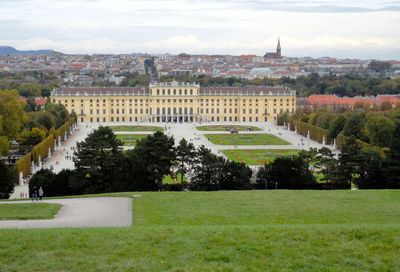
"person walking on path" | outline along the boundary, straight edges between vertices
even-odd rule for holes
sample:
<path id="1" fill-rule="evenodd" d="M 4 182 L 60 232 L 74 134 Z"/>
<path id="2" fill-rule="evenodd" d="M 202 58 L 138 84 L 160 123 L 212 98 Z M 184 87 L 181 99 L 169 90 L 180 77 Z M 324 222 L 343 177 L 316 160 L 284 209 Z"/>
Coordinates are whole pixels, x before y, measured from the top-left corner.
<path id="1" fill-rule="evenodd" d="M 32 201 L 34 201 L 34 199 L 38 200 L 37 189 L 36 185 L 33 189 L 32 194 Z"/>
<path id="2" fill-rule="evenodd" d="M 39 196 L 39 198 L 41 201 L 44 193 L 42 187 L 40 187 L 38 192 Z"/>

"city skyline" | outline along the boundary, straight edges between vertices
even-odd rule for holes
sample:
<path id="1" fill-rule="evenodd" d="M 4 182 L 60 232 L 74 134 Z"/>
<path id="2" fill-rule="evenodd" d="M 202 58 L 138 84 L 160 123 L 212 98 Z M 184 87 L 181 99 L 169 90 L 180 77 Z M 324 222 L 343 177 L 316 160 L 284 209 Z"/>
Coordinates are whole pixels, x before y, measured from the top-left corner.
<path id="1" fill-rule="evenodd" d="M 66 1 L 34 0 L 3 0 L 0 12 L 0 30 L 2 34 L 0 44 L 12 46 L 20 50 L 35 49 L 51 49 L 69 54 L 120 53 L 165 53 L 178 54 L 183 52 L 191 54 L 255 54 L 261 56 L 268 52 L 275 50 L 278 37 L 280 37 L 283 56 L 296 57 L 310 56 L 315 58 L 326 56 L 341 58 L 380 59 L 400 59 L 400 1 L 379 1 L 375 0 L 361 1 L 264 1 L 260 0 L 238 1 L 233 0 L 211 1 L 186 1 L 182 0 L 164 1 L 140 1 L 118 0 L 110 2 L 103 0 Z"/>

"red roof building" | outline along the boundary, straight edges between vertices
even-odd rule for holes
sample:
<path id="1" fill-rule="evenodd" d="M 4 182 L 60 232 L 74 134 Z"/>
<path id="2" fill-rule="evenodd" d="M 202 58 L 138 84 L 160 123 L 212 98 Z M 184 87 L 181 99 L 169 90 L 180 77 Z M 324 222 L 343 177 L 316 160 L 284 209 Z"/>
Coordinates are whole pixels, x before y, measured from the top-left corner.
<path id="1" fill-rule="evenodd" d="M 307 101 L 314 105 L 338 106 L 342 105 L 353 107 L 355 103 L 360 102 L 358 103 L 376 104 L 380 104 L 384 101 L 389 101 L 393 105 L 400 102 L 399 96 L 389 95 L 380 95 L 376 97 L 338 97 L 335 95 L 312 95 L 307 98 Z"/>

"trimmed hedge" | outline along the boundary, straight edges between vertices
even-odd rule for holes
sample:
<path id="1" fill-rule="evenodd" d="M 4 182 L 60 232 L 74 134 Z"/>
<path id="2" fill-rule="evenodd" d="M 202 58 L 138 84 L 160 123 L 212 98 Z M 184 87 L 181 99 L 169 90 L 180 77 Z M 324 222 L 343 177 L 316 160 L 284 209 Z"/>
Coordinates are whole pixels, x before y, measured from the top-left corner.
<path id="1" fill-rule="evenodd" d="M 61 141 L 64 141 L 65 136 L 65 132 L 69 133 L 69 129 L 71 128 L 74 123 L 74 118 L 70 118 L 67 122 L 63 124 L 60 128 L 55 131 L 55 135 L 54 136 L 57 142 L 58 142 L 58 138 L 59 136 L 61 137 Z"/>
<path id="2" fill-rule="evenodd" d="M 42 160 L 48 157 L 48 150 L 54 148 L 54 140 L 56 139 L 58 143 L 58 136 L 61 136 L 61 141 L 65 141 L 65 132 L 69 133 L 69 130 L 73 125 L 75 123 L 74 118 L 71 118 L 59 128 L 52 133 L 46 138 L 42 141 L 33 147 L 32 151 L 27 154 L 19 160 L 16 163 L 18 174 L 22 171 L 24 178 L 28 176 L 30 172 L 31 165 L 33 160 L 37 164 L 39 160 L 39 154 Z"/>
<path id="3" fill-rule="evenodd" d="M 51 150 L 54 146 L 54 134 L 51 134 L 41 142 L 39 144 L 35 145 L 32 151 L 33 159 L 35 163 L 38 163 L 39 159 L 39 154 L 41 159 L 43 159 L 48 156 L 48 151 L 49 147 Z"/>
<path id="4" fill-rule="evenodd" d="M 19 173 L 22 172 L 24 178 L 28 176 L 30 172 L 31 166 L 32 157 L 32 153 L 30 152 L 28 153 L 16 162 L 16 169 L 18 173 L 18 177 L 19 177 Z"/>
<path id="5" fill-rule="evenodd" d="M 308 131 L 310 132 L 310 138 L 315 140 L 321 143 L 323 142 L 323 137 L 325 137 L 325 144 L 329 144 L 333 142 L 332 139 L 329 138 L 329 134 L 328 130 L 320 128 L 298 120 L 293 120 L 291 117 L 287 118 L 287 123 L 290 124 L 290 129 L 295 132 L 295 128 L 297 125 L 297 133 L 298 133 L 306 137 L 307 137 Z"/>

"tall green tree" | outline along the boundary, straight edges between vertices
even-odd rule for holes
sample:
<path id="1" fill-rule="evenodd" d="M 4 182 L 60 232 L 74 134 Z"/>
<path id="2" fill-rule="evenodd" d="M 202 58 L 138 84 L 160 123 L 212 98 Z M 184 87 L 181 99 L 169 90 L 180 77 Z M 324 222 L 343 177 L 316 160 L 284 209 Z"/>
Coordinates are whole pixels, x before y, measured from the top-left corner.
<path id="1" fill-rule="evenodd" d="M 197 150 L 197 155 L 194 164 L 192 176 L 190 184 L 191 189 L 197 191 L 215 191 L 219 189 L 220 176 L 224 168 L 225 162 L 224 158 L 211 153 L 211 151 L 203 146 L 200 146 Z"/>
<path id="2" fill-rule="evenodd" d="M 348 137 L 353 136 L 358 139 L 361 139 L 363 135 L 363 130 L 365 122 L 365 115 L 360 113 L 354 113 L 347 119 L 343 129 L 343 134 Z"/>
<path id="3" fill-rule="evenodd" d="M 334 182 L 337 188 L 350 188 L 351 184 L 357 179 L 359 173 L 360 157 L 360 152 L 361 148 L 354 136 L 350 136 L 346 142 L 342 147 L 342 151 L 339 155 L 339 168 L 336 177 L 334 178 Z"/>
<path id="4" fill-rule="evenodd" d="M 0 199 L 8 199 L 10 195 L 11 195 L 14 189 L 14 187 L 17 181 L 16 171 L 14 171 L 14 168 L 5 164 L 4 162 L 0 160 Z"/>
<path id="5" fill-rule="evenodd" d="M 388 187 L 384 173 L 383 168 L 383 160 L 381 156 L 380 152 L 370 148 L 364 148 L 360 150 L 358 165 L 358 173 L 357 177 L 354 181 L 358 188 L 363 189 L 383 189 Z"/>
<path id="6" fill-rule="evenodd" d="M 176 155 L 174 147 L 174 138 L 166 135 L 162 132 L 158 131 L 138 141 L 134 150 L 128 152 L 128 159 L 130 163 L 135 171 L 130 171 L 130 175 L 128 178 L 141 185 L 141 190 L 158 190 L 162 182 L 164 175 L 170 174 L 173 161 L 176 159 Z"/>
<path id="7" fill-rule="evenodd" d="M 334 139 L 336 138 L 338 134 L 342 131 L 346 122 L 346 118 L 342 115 L 341 114 L 334 118 L 328 130 L 329 135 L 328 133 L 329 138 Z"/>
<path id="8" fill-rule="evenodd" d="M 18 89 L 20 96 L 27 97 L 37 97 L 41 95 L 41 85 L 36 82 L 32 83 L 23 83 Z"/>
<path id="9" fill-rule="evenodd" d="M 123 158 L 121 146 L 124 144 L 119 140 L 118 140 L 112 130 L 108 127 L 99 127 L 98 129 L 89 134 L 87 138 L 82 142 L 77 143 L 77 147 L 73 159 L 77 173 L 81 176 L 86 187 L 86 193 L 99 192 L 109 192 L 117 190 L 115 187 L 122 181 L 122 160 Z"/>
<path id="10" fill-rule="evenodd" d="M 17 135 L 21 129 L 23 124 L 28 120 L 24 111 L 24 102 L 19 99 L 17 91 L 13 90 L 13 91 L 0 91 L 0 115 L 2 118 L 2 129 L 0 129 L 5 137 L 6 135 L 10 139 L 14 139 Z"/>
<path id="11" fill-rule="evenodd" d="M 315 179 L 313 175 L 308 166 L 308 163 L 300 156 L 290 156 L 286 157 L 280 157 L 276 158 L 272 163 L 266 164 L 258 170 L 257 177 L 258 188 L 264 186 L 269 189 L 310 189 L 315 187 L 316 183 Z"/>
<path id="12" fill-rule="evenodd" d="M 395 122 L 395 126 L 393 132 L 392 140 L 389 146 L 389 150 L 386 153 L 386 157 L 384 161 L 384 170 L 386 181 L 388 188 L 400 188 L 400 120 Z"/>
<path id="13" fill-rule="evenodd" d="M 366 124 L 367 135 L 370 140 L 370 143 L 375 146 L 385 147 L 389 146 L 392 140 L 392 134 L 394 129 L 394 125 L 392 121 L 387 117 L 382 115 L 377 115 L 379 116 L 373 116 L 369 118 Z"/>
<path id="14" fill-rule="evenodd" d="M 250 167 L 249 167 L 243 163 L 240 163 L 227 160 L 224 165 L 223 169 L 220 169 L 221 173 L 219 181 L 219 190 L 250 190 L 255 186 L 251 182 L 251 178 L 253 173 Z"/>
<path id="15" fill-rule="evenodd" d="M 183 139 L 179 142 L 179 144 L 176 148 L 176 153 L 177 159 L 179 162 L 179 172 L 181 175 L 181 183 L 183 182 L 183 178 L 186 173 L 192 165 L 193 163 L 194 158 L 196 154 L 194 145 L 192 143 L 188 143 L 185 138 L 181 138 Z"/>

